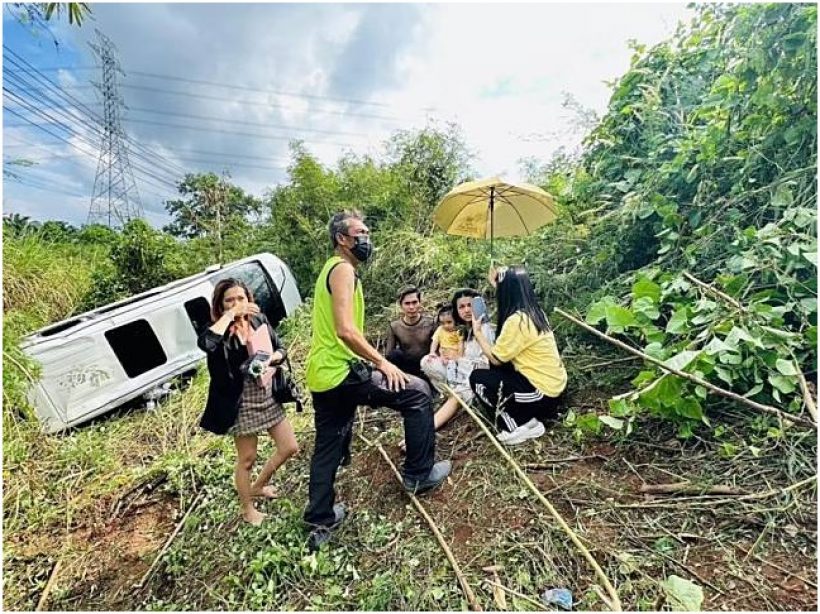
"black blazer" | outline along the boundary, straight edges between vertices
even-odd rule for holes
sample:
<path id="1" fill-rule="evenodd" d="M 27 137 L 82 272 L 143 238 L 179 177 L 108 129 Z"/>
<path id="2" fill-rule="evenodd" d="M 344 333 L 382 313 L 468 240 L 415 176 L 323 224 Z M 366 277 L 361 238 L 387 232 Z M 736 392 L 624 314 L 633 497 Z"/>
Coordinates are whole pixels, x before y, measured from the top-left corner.
<path id="1" fill-rule="evenodd" d="M 223 335 L 219 335 L 207 328 L 199 337 L 197 344 L 207 355 L 207 365 L 210 377 L 209 391 L 205 409 L 200 422 L 201 427 L 216 434 L 226 434 L 236 420 L 245 377 L 240 368 L 249 357 L 247 348 L 226 330 Z M 263 325 L 267 326 L 271 337 L 274 352 L 286 353 L 278 337 L 265 316 L 260 313 L 251 318 L 250 323 L 254 331 Z"/>

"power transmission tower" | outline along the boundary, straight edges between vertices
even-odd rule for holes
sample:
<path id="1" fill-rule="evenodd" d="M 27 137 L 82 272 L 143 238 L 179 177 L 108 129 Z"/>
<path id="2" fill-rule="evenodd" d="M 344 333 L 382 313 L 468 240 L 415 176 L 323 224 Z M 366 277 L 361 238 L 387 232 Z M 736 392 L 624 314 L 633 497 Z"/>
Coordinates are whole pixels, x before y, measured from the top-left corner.
<path id="1" fill-rule="evenodd" d="M 95 29 L 100 43 L 89 45 L 99 59 L 102 70 L 102 82 L 94 84 L 102 95 L 104 108 L 100 154 L 87 223 L 101 223 L 111 227 L 120 226 L 132 219 L 142 217 L 142 207 L 129 160 L 125 135 L 121 123 L 121 109 L 126 106 L 118 88 L 117 74 L 125 76 L 115 55 L 116 48 L 110 39 Z"/>

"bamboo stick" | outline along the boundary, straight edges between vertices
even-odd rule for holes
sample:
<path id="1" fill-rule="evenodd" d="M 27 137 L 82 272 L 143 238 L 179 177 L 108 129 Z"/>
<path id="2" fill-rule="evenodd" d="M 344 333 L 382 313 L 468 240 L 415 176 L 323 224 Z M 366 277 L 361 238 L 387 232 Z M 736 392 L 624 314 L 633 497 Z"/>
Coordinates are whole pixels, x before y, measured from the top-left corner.
<path id="1" fill-rule="evenodd" d="M 471 610 L 476 611 L 484 611 L 483 610 L 469 584 L 446 541 L 432 518 L 419 501 L 417 496 L 411 493 L 407 493 L 416 508 L 425 520 L 433 533 L 451 565 L 467 600 Z M 382 446 L 372 442 L 359 432 L 357 432 L 358 437 L 369 447 L 375 447 L 390 467 L 398 481 L 403 486 L 403 481 L 401 475 Z"/>
<path id="2" fill-rule="evenodd" d="M 612 611 L 621 611 L 622 607 L 616 590 L 603 570 L 575 533 L 560 514 L 539 490 L 517 463 L 501 445 L 489 430 L 482 419 L 476 415 L 472 408 L 461 399 L 446 383 L 445 388 L 450 395 L 454 396 L 465 410 L 475 421 L 493 443 L 497 449 L 513 468 L 515 472 L 523 482 L 536 496 L 557 522 L 592 568 L 611 598 Z"/>

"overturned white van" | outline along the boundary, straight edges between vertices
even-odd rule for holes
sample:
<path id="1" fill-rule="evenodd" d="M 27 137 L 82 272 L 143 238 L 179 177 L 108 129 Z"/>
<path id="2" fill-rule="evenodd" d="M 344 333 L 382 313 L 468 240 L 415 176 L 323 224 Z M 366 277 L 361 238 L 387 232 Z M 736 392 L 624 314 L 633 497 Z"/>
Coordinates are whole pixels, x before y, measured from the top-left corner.
<path id="1" fill-rule="evenodd" d="M 194 369 L 205 355 L 196 345 L 198 334 L 210 324 L 210 300 L 215 283 L 226 276 L 243 280 L 250 287 L 261 310 L 274 326 L 294 311 L 302 302 L 292 273 L 285 263 L 272 254 L 262 253 L 221 266 L 211 267 L 200 273 L 73 317 L 41 329 L 25 338 L 21 346 L 25 353 L 41 364 L 41 380 L 33 385 L 29 396 L 46 432 L 53 433 L 79 424 L 144 395 L 148 398 L 164 383 L 179 375 Z"/>

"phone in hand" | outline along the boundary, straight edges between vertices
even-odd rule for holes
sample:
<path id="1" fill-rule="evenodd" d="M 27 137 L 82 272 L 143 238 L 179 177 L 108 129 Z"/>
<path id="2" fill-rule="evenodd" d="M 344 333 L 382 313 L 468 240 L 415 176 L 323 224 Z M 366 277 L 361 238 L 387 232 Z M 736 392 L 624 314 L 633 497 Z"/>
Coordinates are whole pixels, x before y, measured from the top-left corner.
<path id="1" fill-rule="evenodd" d="M 482 323 L 489 322 L 489 317 L 486 304 L 483 298 L 478 296 L 472 298 L 471 303 L 472 314 L 474 319 L 476 319 Z"/>

